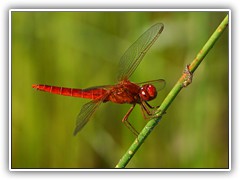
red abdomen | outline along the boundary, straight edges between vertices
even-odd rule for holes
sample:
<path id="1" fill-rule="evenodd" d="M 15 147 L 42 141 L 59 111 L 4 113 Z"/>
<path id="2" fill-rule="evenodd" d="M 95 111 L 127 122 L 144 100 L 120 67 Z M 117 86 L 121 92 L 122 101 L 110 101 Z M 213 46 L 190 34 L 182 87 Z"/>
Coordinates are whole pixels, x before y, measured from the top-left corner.
<path id="1" fill-rule="evenodd" d="M 53 86 L 45 85 L 32 85 L 32 87 L 38 90 L 39 90 L 51 93 L 53 94 L 57 94 L 67 96 L 77 97 L 82 98 L 92 99 L 96 99 L 100 98 L 105 94 L 107 90 L 102 88 L 96 89 L 79 89 L 69 88 Z"/>

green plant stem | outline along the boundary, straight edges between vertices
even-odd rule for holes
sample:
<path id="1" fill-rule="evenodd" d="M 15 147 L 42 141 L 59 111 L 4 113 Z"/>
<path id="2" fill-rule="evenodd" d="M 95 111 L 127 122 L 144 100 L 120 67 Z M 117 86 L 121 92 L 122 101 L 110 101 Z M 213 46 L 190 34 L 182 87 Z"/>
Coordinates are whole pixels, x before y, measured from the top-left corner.
<path id="1" fill-rule="evenodd" d="M 151 132 L 161 119 L 163 114 L 164 114 L 170 105 L 181 90 L 184 86 L 185 87 L 191 83 L 191 79 L 192 77 L 185 71 L 179 79 L 175 85 L 164 100 L 161 105 L 158 109 L 156 114 L 157 118 L 154 118 L 147 123 L 131 146 L 130 147 L 120 160 L 116 166 L 116 168 L 124 168 L 128 163 Z M 203 60 L 204 58 L 210 50 L 226 28 L 228 24 L 228 15 L 227 15 L 212 35 L 200 51 L 192 62 L 188 67 L 189 73 L 192 75 L 197 68 Z M 187 85 L 183 84 L 188 81 Z"/>

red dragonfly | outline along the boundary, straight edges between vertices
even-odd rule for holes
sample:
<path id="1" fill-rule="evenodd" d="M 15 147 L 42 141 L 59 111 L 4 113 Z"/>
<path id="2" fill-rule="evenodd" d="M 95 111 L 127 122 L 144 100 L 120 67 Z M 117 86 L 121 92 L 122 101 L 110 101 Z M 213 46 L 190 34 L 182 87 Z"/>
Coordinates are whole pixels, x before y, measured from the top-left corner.
<path id="1" fill-rule="evenodd" d="M 125 103 L 132 104 L 131 107 L 122 120 L 122 121 L 137 137 L 138 133 L 130 123 L 129 124 L 128 118 L 130 114 L 134 108 L 136 104 L 139 104 L 143 113 L 144 118 L 147 119 L 155 116 L 155 111 L 157 107 L 153 107 L 147 102 L 156 98 L 158 91 L 164 88 L 165 84 L 165 80 L 161 79 L 156 80 L 152 81 L 148 81 L 143 83 L 134 83 L 129 81 L 129 78 L 135 70 L 142 60 L 144 56 L 149 49 L 154 43 L 162 32 L 164 27 L 162 23 L 157 23 L 151 27 L 145 32 L 129 47 L 121 58 L 119 66 L 118 83 L 115 85 L 109 85 L 92 87 L 85 89 L 78 89 L 61 87 L 45 85 L 37 84 L 39 85 L 32 85 L 32 87 L 38 90 L 60 95 L 76 97 L 82 98 L 93 99 L 84 105 L 81 110 L 77 118 L 76 127 L 74 131 L 75 136 L 84 126 L 89 120 L 98 107 L 103 103 L 110 101 L 114 103 L 118 103 L 121 104 Z"/>

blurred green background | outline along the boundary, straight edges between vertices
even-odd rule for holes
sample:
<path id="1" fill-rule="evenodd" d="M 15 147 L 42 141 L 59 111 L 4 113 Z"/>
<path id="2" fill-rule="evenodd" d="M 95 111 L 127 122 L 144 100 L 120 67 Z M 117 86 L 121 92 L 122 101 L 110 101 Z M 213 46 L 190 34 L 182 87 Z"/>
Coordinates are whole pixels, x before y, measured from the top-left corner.
<path id="1" fill-rule="evenodd" d="M 164 30 L 157 41 L 148 52 L 139 66 L 132 76 L 131 81 L 140 82 L 162 78 L 166 80 L 166 86 L 159 94 L 157 99 L 149 103 L 153 105 L 159 105 L 181 75 L 186 64 L 190 63 L 228 12 L 12 12 L 11 22 L 12 74 L 11 80 L 12 84 L 12 168 L 113 168 L 136 137 L 122 124 L 121 120 L 131 105 L 126 104 L 122 105 L 110 103 L 106 103 L 101 106 L 89 122 L 76 137 L 72 136 L 75 125 L 75 119 L 81 108 L 88 100 L 56 95 L 38 91 L 31 88 L 32 84 L 43 84 L 77 88 L 85 88 L 98 85 L 115 84 L 119 60 L 125 51 L 144 31 L 157 22 L 162 22 L 165 26 Z M 228 168 L 229 145 L 229 118 L 228 55 L 228 29 L 223 34 L 194 74 L 193 83 L 182 91 L 171 105 L 161 121 L 144 143 L 127 166 L 129 168 Z M 139 132 L 146 123 L 138 105 L 129 117 L 130 122 Z"/>

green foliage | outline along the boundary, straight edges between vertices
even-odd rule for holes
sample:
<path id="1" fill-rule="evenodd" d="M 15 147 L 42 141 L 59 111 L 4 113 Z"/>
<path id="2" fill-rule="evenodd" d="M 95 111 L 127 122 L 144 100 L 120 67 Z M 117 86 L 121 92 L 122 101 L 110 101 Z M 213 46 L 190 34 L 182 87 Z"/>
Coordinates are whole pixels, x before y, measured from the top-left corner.
<path id="1" fill-rule="evenodd" d="M 190 62 L 221 21 L 226 16 L 226 12 L 12 12 L 12 154 L 12 168 L 113 168 L 135 137 L 120 121 L 131 105 L 120 105 L 109 103 L 103 104 L 91 120 L 75 138 L 72 134 L 75 127 L 75 119 L 81 107 L 87 100 L 54 95 L 36 91 L 31 88 L 31 84 L 45 84 L 77 88 L 81 88 L 116 83 L 116 79 L 119 59 L 126 49 L 148 28 L 157 22 L 164 23 L 165 29 L 130 79 L 135 82 L 140 82 L 162 78 L 166 80 L 167 84 L 164 90 L 159 93 L 158 99 L 152 102 L 153 105 L 158 105 L 168 93 L 181 73 L 186 64 Z M 169 108 L 163 119 L 128 165 L 128 167 L 155 168 L 224 168 L 228 166 L 228 48 L 228 34 L 226 31 L 207 56 L 207 63 L 203 62 L 194 75 L 194 83 L 183 91 Z M 140 108 L 136 107 L 128 119 L 136 129 L 141 130 L 147 122 L 142 116 Z"/>

